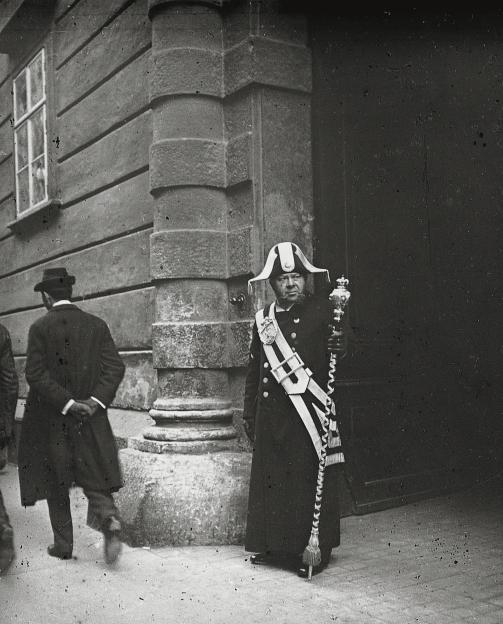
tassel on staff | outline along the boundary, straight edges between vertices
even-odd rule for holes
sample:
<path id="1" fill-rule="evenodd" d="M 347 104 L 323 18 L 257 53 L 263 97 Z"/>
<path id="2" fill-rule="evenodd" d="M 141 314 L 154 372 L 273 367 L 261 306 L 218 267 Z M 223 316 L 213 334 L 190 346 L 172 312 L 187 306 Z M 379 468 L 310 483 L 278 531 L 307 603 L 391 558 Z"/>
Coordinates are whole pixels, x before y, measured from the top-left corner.
<path id="1" fill-rule="evenodd" d="M 337 357 L 335 353 L 330 353 L 327 389 L 327 399 L 325 407 L 325 416 L 322 427 L 321 445 L 312 526 L 310 537 L 302 557 L 303 563 L 308 566 L 308 582 L 312 579 L 313 567 L 321 564 L 321 552 L 319 544 L 319 526 L 323 493 L 324 477 L 326 465 L 326 459 L 329 435 L 330 416 L 332 412 L 332 397 L 334 390 Z M 337 280 L 337 286 L 328 297 L 333 305 L 333 320 L 332 333 L 339 324 L 350 296 L 350 294 L 346 287 L 349 281 L 343 276 Z"/>

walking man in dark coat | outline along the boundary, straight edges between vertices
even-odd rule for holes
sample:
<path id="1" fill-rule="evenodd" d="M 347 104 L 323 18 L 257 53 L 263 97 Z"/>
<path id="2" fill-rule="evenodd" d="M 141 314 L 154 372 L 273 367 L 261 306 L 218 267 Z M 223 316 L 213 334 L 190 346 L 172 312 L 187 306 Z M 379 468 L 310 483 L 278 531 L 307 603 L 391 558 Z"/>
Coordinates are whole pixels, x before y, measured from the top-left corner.
<path id="1" fill-rule="evenodd" d="M 312 524 L 320 450 L 320 413 L 324 413 L 326 397 L 323 393 L 327 382 L 329 351 L 344 355 L 346 338 L 341 330 L 329 341 L 329 328 L 332 317 L 330 303 L 305 293 L 306 278 L 309 273 L 329 273 L 312 265 L 297 245 L 287 242 L 276 245 L 271 249 L 263 271 L 249 283 L 268 279 L 276 295 L 276 301 L 257 312 L 252 337 L 248 373 L 246 378 L 243 416 L 246 432 L 254 447 L 251 474 L 245 548 L 255 554 L 251 556 L 252 563 L 276 563 L 295 567 L 299 576 L 307 578 L 308 570 L 300 558 L 308 542 Z M 344 461 L 335 419 L 330 421 L 330 440 L 327 458 L 319 538 L 322 562 L 312 572 L 317 574 L 328 564 L 332 548 L 339 545 L 340 539 L 336 466 Z"/>
<path id="2" fill-rule="evenodd" d="M 119 538 L 121 527 L 119 516 L 112 494 L 122 486 L 117 447 L 107 416 L 107 409 L 114 397 L 125 370 L 106 323 L 99 318 L 83 311 L 70 302 L 75 277 L 67 274 L 65 267 L 44 270 L 43 279 L 35 286 L 49 312 L 30 326 L 26 367 L 26 378 L 30 387 L 21 430 L 18 461 L 22 503 L 26 506 L 33 505 L 38 500 L 47 499 L 49 514 L 54 536 L 54 544 L 48 548 L 49 555 L 63 559 L 72 558 L 73 532 L 68 489 L 74 484 L 82 487 L 89 504 L 88 523 L 103 532 L 105 561 L 112 564 L 120 554 L 121 544 Z"/>
<path id="3" fill-rule="evenodd" d="M 18 395 L 18 379 L 14 364 L 10 336 L 6 328 L 0 324 L 0 470 L 4 468 L 7 462 L 8 447 L 13 435 L 15 413 Z M 4 503 L 1 491 L 0 492 L 0 573 L 6 570 L 14 558 L 15 553 L 13 539 L 13 531 Z"/>

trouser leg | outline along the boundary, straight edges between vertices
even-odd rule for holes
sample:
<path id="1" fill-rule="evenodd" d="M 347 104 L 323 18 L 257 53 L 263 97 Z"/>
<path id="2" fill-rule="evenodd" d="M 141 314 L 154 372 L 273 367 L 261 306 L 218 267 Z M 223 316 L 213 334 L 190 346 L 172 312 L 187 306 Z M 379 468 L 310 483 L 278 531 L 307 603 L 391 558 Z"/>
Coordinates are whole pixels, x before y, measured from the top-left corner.
<path id="1" fill-rule="evenodd" d="M 15 557 L 15 553 L 13 537 L 13 530 L 10 525 L 8 516 L 5 507 L 1 491 L 0 492 L 0 573 L 4 572 L 10 565 Z"/>
<path id="2" fill-rule="evenodd" d="M 119 514 L 111 493 L 108 491 L 84 490 L 89 502 L 88 519 L 88 524 L 94 528 L 102 531 L 104 536 L 104 556 L 106 563 L 111 564 L 116 563 L 122 548 L 120 537 L 121 525 L 119 519 Z"/>
<path id="3" fill-rule="evenodd" d="M 61 551 L 67 553 L 71 553 L 73 549 L 73 527 L 71 514 L 70 501 L 68 491 L 60 493 L 57 497 L 52 497 L 47 499 L 50 520 L 54 536 L 54 545 Z"/>
<path id="4" fill-rule="evenodd" d="M 94 490 L 84 489 L 84 493 L 88 499 L 89 506 L 88 513 L 88 524 L 92 527 L 98 530 L 103 530 L 109 520 L 112 516 L 119 519 L 119 513 L 115 503 L 111 492 L 102 490 Z"/>
<path id="5" fill-rule="evenodd" d="M 1 491 L 0 492 L 0 527 L 4 526 L 5 525 L 9 525 L 10 527 L 10 523 L 8 515 L 5 506 Z"/>
<path id="6" fill-rule="evenodd" d="M 8 459 L 8 446 L 4 446 L 3 448 L 0 448 L 0 470 L 1 470 L 7 465 Z"/>

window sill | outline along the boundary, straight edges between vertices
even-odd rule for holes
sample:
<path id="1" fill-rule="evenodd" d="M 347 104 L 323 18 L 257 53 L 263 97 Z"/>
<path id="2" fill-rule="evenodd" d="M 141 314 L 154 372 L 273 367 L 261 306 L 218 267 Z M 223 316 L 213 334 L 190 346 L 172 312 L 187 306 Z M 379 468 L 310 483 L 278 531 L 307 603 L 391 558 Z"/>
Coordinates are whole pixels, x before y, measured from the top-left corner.
<path id="1" fill-rule="evenodd" d="M 6 224 L 6 227 L 13 231 L 15 231 L 23 226 L 37 216 L 44 216 L 50 213 L 56 212 L 62 205 L 61 201 L 56 199 L 50 199 L 34 208 L 25 211 L 14 220 Z"/>

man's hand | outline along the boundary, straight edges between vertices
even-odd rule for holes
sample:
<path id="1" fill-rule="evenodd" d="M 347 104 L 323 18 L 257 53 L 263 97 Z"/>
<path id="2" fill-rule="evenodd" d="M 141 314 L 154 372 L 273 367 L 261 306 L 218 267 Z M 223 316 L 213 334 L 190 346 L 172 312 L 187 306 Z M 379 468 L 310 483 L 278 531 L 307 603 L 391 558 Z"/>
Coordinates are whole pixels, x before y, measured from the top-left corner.
<path id="1" fill-rule="evenodd" d="M 93 413 L 90 407 L 83 401 L 75 401 L 68 410 L 68 414 L 78 418 L 79 419 L 85 419 L 93 415 Z"/>
<path id="2" fill-rule="evenodd" d="M 91 398 L 89 398 L 81 402 L 84 404 L 89 408 L 90 412 L 90 416 L 92 416 L 97 412 L 99 407 L 98 403 Z"/>
<path id="3" fill-rule="evenodd" d="M 347 350 L 347 337 L 345 332 L 332 326 L 331 331 L 329 337 L 327 341 L 327 348 L 329 353 L 334 354 L 340 357 L 345 357 Z"/>
<path id="4" fill-rule="evenodd" d="M 254 440 L 254 423 L 251 422 L 247 420 L 244 420 L 243 423 L 244 430 L 247 437 L 251 444 L 253 444 Z"/>

